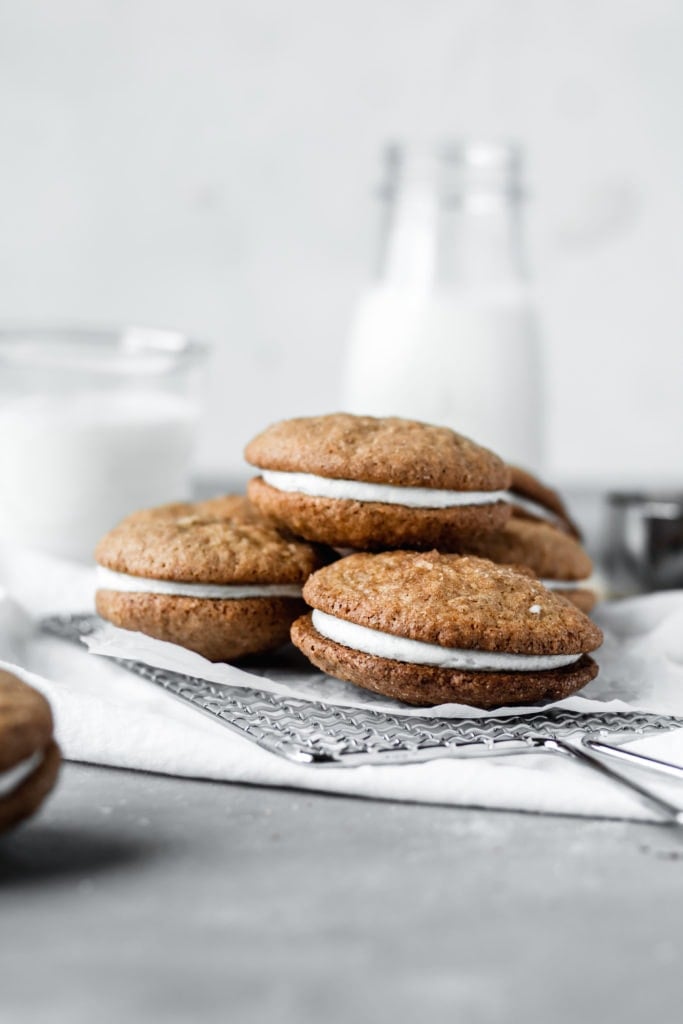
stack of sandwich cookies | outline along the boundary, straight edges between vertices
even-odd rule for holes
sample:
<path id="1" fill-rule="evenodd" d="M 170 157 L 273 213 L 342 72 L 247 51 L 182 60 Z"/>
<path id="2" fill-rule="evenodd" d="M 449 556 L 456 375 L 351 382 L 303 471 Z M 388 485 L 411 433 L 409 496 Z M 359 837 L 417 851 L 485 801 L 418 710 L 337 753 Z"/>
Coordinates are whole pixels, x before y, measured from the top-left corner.
<path id="1" fill-rule="evenodd" d="M 516 466 L 510 466 L 511 482 L 508 498 L 513 508 L 513 515 L 530 519 L 534 521 L 544 522 L 572 535 L 580 541 L 581 537 L 580 530 L 571 517 L 559 493 L 541 481 L 528 471 Z"/>
<path id="2" fill-rule="evenodd" d="M 513 517 L 500 532 L 471 540 L 460 545 L 461 553 L 479 556 L 501 564 L 529 567 L 536 574 L 547 589 L 555 591 L 570 600 L 585 613 L 590 612 L 596 602 L 596 594 L 591 588 L 592 561 L 580 544 L 573 536 L 539 520 Z"/>
<path id="3" fill-rule="evenodd" d="M 32 814 L 40 805 L 53 787 L 58 774 L 60 759 L 59 749 L 53 739 L 53 720 L 48 703 L 38 692 L 11 674 L 0 670 L 0 830 L 7 828 Z"/>
<path id="4" fill-rule="evenodd" d="M 304 587 L 304 597 L 314 610 L 296 621 L 291 629 L 293 642 L 322 672 L 410 704 L 428 706 L 454 702 L 485 708 L 563 698 L 580 689 L 597 675 L 597 666 L 588 654 L 602 643 L 602 632 L 578 608 L 549 591 L 534 577 L 480 558 L 428 552 L 394 551 L 376 555 L 362 553 L 345 558 L 316 572 Z"/>
<path id="5" fill-rule="evenodd" d="M 263 472 L 249 483 L 248 495 L 261 512 L 275 523 L 304 538 L 337 547 L 370 550 L 403 547 L 425 549 L 442 547 L 453 537 L 475 536 L 500 529 L 512 513 L 505 497 L 510 480 L 508 467 L 493 453 L 449 429 L 398 418 L 380 418 L 335 414 L 326 416 L 288 420 L 269 427 L 246 447 L 246 460 Z"/>
<path id="6" fill-rule="evenodd" d="M 98 569 L 97 610 L 102 617 L 120 627 L 184 646 L 213 661 L 229 660 L 275 648 L 288 641 L 290 624 L 305 608 L 300 594 L 306 578 L 331 557 L 328 552 L 302 541 L 285 537 L 261 517 L 243 497 L 229 496 L 195 504 L 178 503 L 132 514 L 103 538 L 96 551 Z"/>

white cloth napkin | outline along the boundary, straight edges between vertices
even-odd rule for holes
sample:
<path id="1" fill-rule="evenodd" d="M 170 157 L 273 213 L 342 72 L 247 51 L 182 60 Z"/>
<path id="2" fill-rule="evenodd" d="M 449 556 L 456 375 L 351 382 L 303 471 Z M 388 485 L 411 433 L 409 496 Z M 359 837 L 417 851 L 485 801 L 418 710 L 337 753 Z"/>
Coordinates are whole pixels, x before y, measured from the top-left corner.
<path id="1" fill-rule="evenodd" d="M 294 765 L 255 746 L 109 660 L 38 632 L 36 622 L 49 613 L 92 611 L 93 571 L 32 552 L 0 547 L 0 665 L 22 677 L 46 695 L 55 713 L 57 735 L 66 759 L 208 779 L 302 788 L 378 798 L 615 818 L 658 819 L 625 790 L 569 759 L 545 754 L 442 760 L 417 765 L 324 769 Z M 578 710 L 636 709 L 683 716 L 683 592 L 678 591 L 604 604 L 596 615 L 607 636 L 599 655 L 600 676 L 579 695 L 560 704 Z M 102 653 L 132 657 L 218 681 L 316 697 L 322 692 L 336 703 L 389 708 L 395 713 L 434 715 L 434 710 L 409 709 L 329 679 L 316 672 L 270 673 L 267 680 L 227 665 L 215 666 L 181 648 L 110 628 L 92 647 Z M 631 748 L 683 764 L 683 730 L 676 730 L 630 744 Z M 656 782 L 657 791 L 683 804 L 683 785 Z M 473 715 L 473 709 L 449 705 L 438 709 L 439 715 Z"/>

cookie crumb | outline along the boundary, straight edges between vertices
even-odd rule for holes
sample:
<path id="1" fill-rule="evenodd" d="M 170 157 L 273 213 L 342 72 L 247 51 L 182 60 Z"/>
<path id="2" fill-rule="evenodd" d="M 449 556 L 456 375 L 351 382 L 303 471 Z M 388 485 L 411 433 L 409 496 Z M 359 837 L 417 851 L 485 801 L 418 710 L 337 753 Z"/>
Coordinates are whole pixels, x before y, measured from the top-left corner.
<path id="1" fill-rule="evenodd" d="M 187 515 L 181 517 L 176 520 L 176 525 L 182 528 L 191 527 L 198 525 L 202 522 L 201 517 L 194 515 Z"/>

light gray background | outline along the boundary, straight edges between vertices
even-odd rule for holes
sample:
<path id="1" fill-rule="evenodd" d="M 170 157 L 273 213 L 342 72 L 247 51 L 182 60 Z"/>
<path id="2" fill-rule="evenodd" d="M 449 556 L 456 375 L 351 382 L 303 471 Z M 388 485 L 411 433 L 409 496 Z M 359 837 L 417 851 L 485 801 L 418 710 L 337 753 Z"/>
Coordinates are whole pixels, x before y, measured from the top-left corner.
<path id="1" fill-rule="evenodd" d="M 0 321 L 133 322 L 176 326 L 213 340 L 217 348 L 200 457 L 203 470 L 234 472 L 243 442 L 268 419 L 337 407 L 338 369 L 353 304 L 368 275 L 373 234 L 371 187 L 378 181 L 378 150 L 385 138 L 469 134 L 519 137 L 528 147 L 533 196 L 529 217 L 549 358 L 550 472 L 560 480 L 600 484 L 677 478 L 683 434 L 683 288 L 683 144 L 681 130 L 683 3 L 665 0 L 202 0 L 0 0 Z"/>

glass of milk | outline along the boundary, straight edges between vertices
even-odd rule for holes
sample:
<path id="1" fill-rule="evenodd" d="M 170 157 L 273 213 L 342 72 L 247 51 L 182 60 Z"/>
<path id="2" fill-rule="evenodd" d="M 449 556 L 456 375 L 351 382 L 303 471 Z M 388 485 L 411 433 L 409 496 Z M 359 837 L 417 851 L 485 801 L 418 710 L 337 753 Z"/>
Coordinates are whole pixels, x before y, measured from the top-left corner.
<path id="1" fill-rule="evenodd" d="M 130 328 L 119 331 L 22 329 L 0 331 L 0 541 L 25 545 L 77 560 L 89 560 L 99 538 L 127 514 L 139 508 L 189 497 L 192 458 L 199 417 L 199 388 L 207 347 L 176 332 L 145 328 Z"/>

